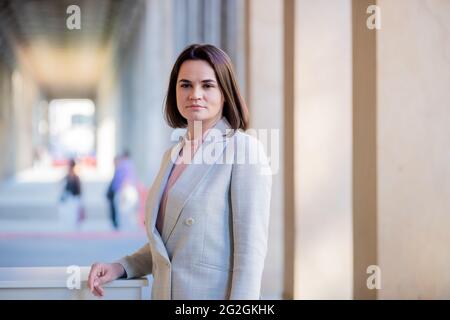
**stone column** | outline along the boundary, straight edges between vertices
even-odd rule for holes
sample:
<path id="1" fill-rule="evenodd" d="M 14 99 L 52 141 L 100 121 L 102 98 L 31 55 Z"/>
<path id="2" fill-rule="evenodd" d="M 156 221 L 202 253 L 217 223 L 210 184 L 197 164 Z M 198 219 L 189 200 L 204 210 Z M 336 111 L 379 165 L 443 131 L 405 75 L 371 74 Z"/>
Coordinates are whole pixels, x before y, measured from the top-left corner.
<path id="1" fill-rule="evenodd" d="M 295 3 L 295 46 L 294 73 L 295 89 L 294 93 L 295 111 L 293 115 L 295 123 L 295 199 L 296 203 L 295 222 L 296 241 L 295 246 L 295 286 L 294 299 L 352 299 L 352 223 L 352 78 L 351 1 L 299 0 Z"/>
<path id="2" fill-rule="evenodd" d="M 126 43 L 126 47 L 122 48 L 119 58 L 120 69 L 119 74 L 120 98 L 119 115 L 120 131 L 118 147 L 118 153 L 128 148 L 136 165 L 141 182 L 147 186 L 151 184 L 159 168 L 163 152 L 171 145 L 170 136 L 171 131 L 166 124 L 163 115 L 163 108 L 171 67 L 174 62 L 173 43 L 173 1 L 151 0 L 141 3 L 136 19 L 140 18 L 130 38 Z"/>
<path id="3" fill-rule="evenodd" d="M 251 113 L 250 124 L 251 129 L 264 129 L 268 131 L 268 154 L 271 160 L 274 172 L 273 179 L 270 228 L 269 233 L 269 245 L 262 285 L 262 297 L 278 299 L 283 295 L 283 264 L 284 259 L 283 250 L 283 234 L 284 192 L 289 192 L 284 183 L 284 170 L 283 165 L 284 159 L 284 138 L 286 134 L 284 125 L 285 111 L 284 107 L 283 74 L 283 2 L 267 0 L 248 0 L 247 7 L 246 29 L 247 33 L 247 72 L 246 76 L 247 82 L 247 102 Z M 271 135 L 272 131 L 275 135 Z"/>
<path id="4" fill-rule="evenodd" d="M 173 1 L 152 0 L 147 2 L 145 25 L 142 40 L 143 47 L 141 61 L 143 61 L 142 71 L 138 80 L 139 81 L 140 95 L 141 99 L 138 106 L 137 121 L 140 121 L 142 130 L 136 138 L 139 142 L 138 150 L 142 152 L 141 169 L 145 169 L 144 175 L 147 186 L 152 182 L 158 171 L 164 151 L 175 142 L 170 140 L 170 136 L 172 129 L 168 127 L 163 116 L 163 109 L 171 68 L 175 60 L 173 32 L 174 19 L 173 14 Z"/>
<path id="5" fill-rule="evenodd" d="M 220 34 L 221 18 L 222 18 L 220 14 L 221 10 L 221 0 L 209 0 L 204 2 L 203 18 L 204 24 L 204 41 L 213 45 L 220 46 L 221 41 Z"/>
<path id="6" fill-rule="evenodd" d="M 14 173 L 13 160 L 12 162 L 13 150 L 13 142 L 11 138 L 12 128 L 12 93 L 11 72 L 7 65 L 0 59 L 0 95 L 3 99 L 0 99 L 0 145 L 3 155 L 0 159 L 0 180 L 6 178 Z"/>
<path id="7" fill-rule="evenodd" d="M 377 121 L 378 195 L 378 260 L 381 271 L 381 287 L 377 296 L 382 299 L 450 299 L 450 293 L 450 231 L 450 101 L 450 1 L 424 0 L 377 0 L 381 13 L 381 29 L 376 31 L 377 39 Z"/>

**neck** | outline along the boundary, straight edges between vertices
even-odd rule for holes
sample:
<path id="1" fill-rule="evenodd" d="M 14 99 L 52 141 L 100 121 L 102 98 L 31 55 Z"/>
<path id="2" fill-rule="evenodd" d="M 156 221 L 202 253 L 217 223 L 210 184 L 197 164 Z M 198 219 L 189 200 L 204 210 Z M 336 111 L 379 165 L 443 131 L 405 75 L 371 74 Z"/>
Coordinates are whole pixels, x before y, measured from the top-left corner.
<path id="1" fill-rule="evenodd" d="M 217 123 L 221 118 L 221 115 L 217 118 L 202 121 L 198 120 L 194 121 L 188 121 L 188 131 L 189 139 L 192 140 L 199 140 L 203 138 L 205 133 Z"/>

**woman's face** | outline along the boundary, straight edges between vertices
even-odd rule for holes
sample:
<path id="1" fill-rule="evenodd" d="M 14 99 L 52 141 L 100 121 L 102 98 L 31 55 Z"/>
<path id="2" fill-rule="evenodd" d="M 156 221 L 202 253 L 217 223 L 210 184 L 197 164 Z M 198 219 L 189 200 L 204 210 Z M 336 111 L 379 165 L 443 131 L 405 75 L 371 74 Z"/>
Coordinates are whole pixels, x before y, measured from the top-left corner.
<path id="1" fill-rule="evenodd" d="M 206 123 L 211 123 L 221 118 L 223 109 L 224 99 L 213 69 L 206 61 L 200 60 L 188 60 L 182 63 L 180 68 L 176 85 L 176 94 L 177 106 L 180 113 L 188 122 L 199 121 Z"/>

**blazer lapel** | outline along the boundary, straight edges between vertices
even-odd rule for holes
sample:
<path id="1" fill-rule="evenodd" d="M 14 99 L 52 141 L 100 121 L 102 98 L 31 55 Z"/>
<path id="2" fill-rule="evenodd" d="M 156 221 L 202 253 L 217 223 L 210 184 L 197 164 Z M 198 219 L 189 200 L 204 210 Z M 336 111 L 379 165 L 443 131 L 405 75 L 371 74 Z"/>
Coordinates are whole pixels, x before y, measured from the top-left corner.
<path id="1" fill-rule="evenodd" d="M 229 140 L 227 136 L 230 125 L 223 117 L 216 125 L 213 132 L 218 134 L 208 134 L 204 141 L 194 156 L 192 163 L 187 166 L 185 170 L 173 186 L 171 190 L 169 191 L 162 237 L 165 245 L 170 237 L 176 224 L 180 217 L 181 211 L 199 184 L 222 155 L 225 148 Z"/>
<path id="2" fill-rule="evenodd" d="M 183 146 L 183 141 L 181 138 L 179 143 L 178 143 L 166 153 L 164 159 L 163 157 L 162 166 L 155 180 L 153 189 L 152 187 L 148 196 L 147 201 L 148 206 L 146 209 L 146 213 L 147 215 L 146 220 L 149 224 L 149 231 L 156 235 L 156 236 L 161 237 L 157 231 L 155 227 L 157 216 L 158 216 L 161 199 L 163 193 L 168 180 L 169 176 L 174 164 L 175 159 L 171 156 L 175 154 L 177 155 Z"/>

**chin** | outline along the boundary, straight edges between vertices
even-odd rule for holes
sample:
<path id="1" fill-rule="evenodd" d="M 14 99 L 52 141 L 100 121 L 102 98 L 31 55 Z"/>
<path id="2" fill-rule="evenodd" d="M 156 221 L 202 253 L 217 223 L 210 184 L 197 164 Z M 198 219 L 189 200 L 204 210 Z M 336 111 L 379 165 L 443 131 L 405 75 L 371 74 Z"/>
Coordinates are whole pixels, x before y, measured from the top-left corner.
<path id="1" fill-rule="evenodd" d="M 190 113 L 187 117 L 188 120 L 193 121 L 203 121 L 208 119 L 209 117 L 206 115 L 199 113 Z"/>

